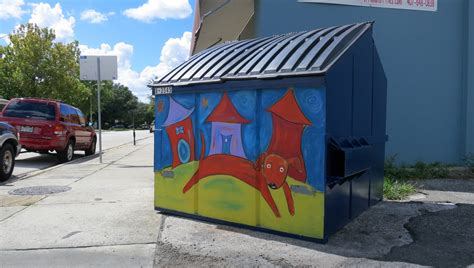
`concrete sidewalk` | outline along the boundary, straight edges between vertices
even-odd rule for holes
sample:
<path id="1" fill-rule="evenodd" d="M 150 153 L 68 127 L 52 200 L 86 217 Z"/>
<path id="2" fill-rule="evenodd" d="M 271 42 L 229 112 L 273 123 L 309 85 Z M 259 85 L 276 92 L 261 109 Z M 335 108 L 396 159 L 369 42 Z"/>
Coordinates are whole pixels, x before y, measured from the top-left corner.
<path id="1" fill-rule="evenodd" d="M 96 159 L 85 158 L 47 170 L 28 179 L 16 181 L 0 186 L 0 267 L 139 267 L 198 266 L 229 267 L 256 266 L 283 267 L 300 266 L 323 267 L 410 267 L 414 266 L 465 267 L 474 266 L 474 180 L 432 180 L 420 181 L 420 200 L 408 202 L 382 202 L 365 212 L 335 235 L 324 245 L 253 231 L 157 213 L 153 206 L 153 146 L 150 138 L 138 142 L 137 146 L 128 144 L 106 151 L 103 165 Z M 49 186 L 39 190 L 53 190 L 64 186 L 66 191 L 61 193 L 37 195 L 11 195 L 9 192 L 32 186 Z"/>
<path id="2" fill-rule="evenodd" d="M 138 142 L 136 147 L 130 144 L 124 145 L 107 151 L 104 155 L 104 163 L 100 164 L 98 158 L 90 159 L 81 159 L 52 169 L 30 178 L 3 185 L 0 189 L 0 267 L 17 266 L 42 267 L 89 266 L 124 267 L 152 267 L 159 224 L 159 217 L 153 207 L 153 196 L 152 139 L 149 138 Z M 48 190 L 61 187 L 70 187 L 68 191 L 54 194 L 36 195 L 12 195 L 8 193 L 14 190 L 32 186 L 49 186 L 38 190 Z"/>

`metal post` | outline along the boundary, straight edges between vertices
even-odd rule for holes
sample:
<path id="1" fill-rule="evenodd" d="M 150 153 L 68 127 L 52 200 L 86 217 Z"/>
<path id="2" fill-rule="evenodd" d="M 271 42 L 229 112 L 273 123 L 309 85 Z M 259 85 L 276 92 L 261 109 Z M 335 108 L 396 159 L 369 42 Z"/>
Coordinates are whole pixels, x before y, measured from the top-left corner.
<path id="1" fill-rule="evenodd" d="M 101 98 L 100 91 L 101 91 L 100 87 L 101 83 L 100 72 L 100 57 L 98 57 L 97 60 L 98 79 L 97 83 L 97 87 L 98 105 L 98 118 L 99 138 L 99 153 L 100 163 L 102 163 L 102 137 L 101 114 Z"/>
<path id="2" fill-rule="evenodd" d="M 133 143 L 135 147 L 136 145 L 136 137 L 135 128 L 136 130 L 135 123 L 135 112 L 134 110 L 132 116 L 133 114 Z"/>
<path id="3" fill-rule="evenodd" d="M 135 127 L 133 130 L 133 143 L 135 147 L 136 145 L 136 138 Z"/>
<path id="4" fill-rule="evenodd" d="M 94 94 L 91 94 L 90 99 L 90 111 L 89 118 L 89 122 L 92 122 L 93 121 L 92 116 L 93 112 L 92 109 L 93 111 L 92 105 L 93 107 L 93 101 L 92 97 L 93 97 L 92 95 Z"/>

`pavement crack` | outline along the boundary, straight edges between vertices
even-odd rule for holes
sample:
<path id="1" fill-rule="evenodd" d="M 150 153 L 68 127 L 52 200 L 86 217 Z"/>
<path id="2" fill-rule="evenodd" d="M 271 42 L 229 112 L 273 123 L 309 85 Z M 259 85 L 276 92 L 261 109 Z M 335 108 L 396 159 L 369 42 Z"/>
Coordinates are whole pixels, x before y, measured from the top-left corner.
<path id="1" fill-rule="evenodd" d="M 161 220 L 160 218 L 159 228 L 157 236 L 157 239 L 154 258 L 153 261 L 153 267 L 157 267 L 159 265 L 158 262 L 159 262 L 158 257 L 160 253 L 160 245 L 162 244 L 161 240 L 163 231 L 164 229 L 165 223 L 167 216 L 162 214 L 161 215 Z"/>

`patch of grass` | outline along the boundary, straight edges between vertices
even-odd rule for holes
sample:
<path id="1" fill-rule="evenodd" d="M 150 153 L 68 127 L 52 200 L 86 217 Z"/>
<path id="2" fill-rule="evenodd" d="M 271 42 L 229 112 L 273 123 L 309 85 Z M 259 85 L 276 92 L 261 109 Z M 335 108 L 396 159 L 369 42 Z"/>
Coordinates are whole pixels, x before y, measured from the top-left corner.
<path id="1" fill-rule="evenodd" d="M 423 162 L 417 161 L 419 162 L 416 162 L 413 168 L 412 178 L 417 179 L 424 179 L 441 178 L 445 178 L 449 176 L 449 171 L 447 166 L 442 164 L 438 162 L 430 163 L 428 164 Z"/>
<path id="2" fill-rule="evenodd" d="M 383 190 L 384 194 L 384 198 L 390 200 L 403 200 L 407 198 L 412 194 L 416 192 L 415 186 L 405 181 L 393 179 L 386 177 L 384 179 L 384 185 Z"/>
<path id="3" fill-rule="evenodd" d="M 392 155 L 394 156 L 388 156 L 385 160 L 384 170 L 385 176 L 386 177 L 390 179 L 392 179 L 409 178 L 411 175 L 407 167 L 403 166 L 397 166 L 396 163 L 396 155 Z"/>
<path id="4" fill-rule="evenodd" d="M 423 179 L 444 178 L 448 177 L 449 173 L 448 166 L 438 162 L 430 163 L 425 163 L 420 161 L 416 162 L 414 166 L 407 166 L 403 165 L 399 166 L 396 165 L 396 156 L 391 156 L 386 159 L 385 164 L 385 176 L 393 180 L 408 179 Z"/>
<path id="5" fill-rule="evenodd" d="M 464 164 L 465 162 L 466 167 L 468 167 L 473 174 L 474 172 L 474 153 L 470 153 L 472 154 L 468 154 L 464 159 Z"/>

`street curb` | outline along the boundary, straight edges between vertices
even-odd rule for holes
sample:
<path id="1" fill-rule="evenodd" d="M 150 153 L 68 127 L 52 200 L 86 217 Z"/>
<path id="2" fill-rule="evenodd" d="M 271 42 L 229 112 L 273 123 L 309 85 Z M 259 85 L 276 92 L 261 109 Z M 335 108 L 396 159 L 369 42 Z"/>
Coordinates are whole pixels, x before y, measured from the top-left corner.
<path id="1" fill-rule="evenodd" d="M 66 166 L 64 165 L 74 164 L 78 162 L 84 162 L 99 157 L 98 153 L 93 155 L 87 156 L 85 156 L 80 158 L 74 159 L 71 161 L 64 163 L 59 164 L 39 170 L 21 174 L 15 178 L 17 179 L 12 180 L 8 180 L 3 183 L 10 183 L 23 180 L 32 177 L 42 174 L 61 167 Z M 107 149 L 102 151 L 103 154 L 108 151 L 118 149 L 124 146 L 128 145 L 133 144 L 133 140 L 132 142 L 129 142 L 113 147 Z M 147 137 L 139 139 L 136 139 L 136 142 L 144 140 L 151 138 L 153 138 L 153 136 L 151 137 Z"/>

